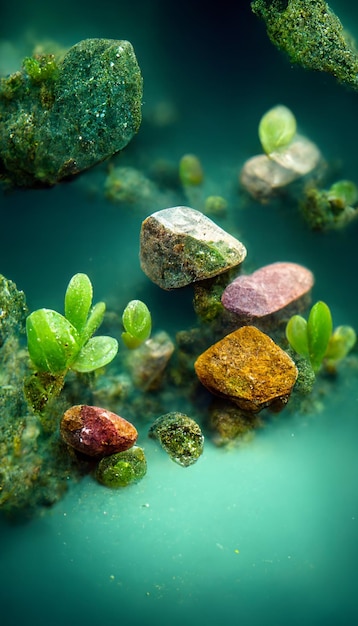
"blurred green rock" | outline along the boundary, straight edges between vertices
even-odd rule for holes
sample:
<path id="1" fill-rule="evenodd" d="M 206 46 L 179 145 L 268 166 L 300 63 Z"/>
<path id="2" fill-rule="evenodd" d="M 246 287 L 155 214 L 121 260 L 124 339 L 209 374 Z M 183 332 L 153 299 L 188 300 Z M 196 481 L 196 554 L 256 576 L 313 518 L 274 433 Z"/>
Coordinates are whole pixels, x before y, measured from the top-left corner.
<path id="1" fill-rule="evenodd" d="M 63 57 L 46 54 L 26 58 L 20 71 L 0 80 L 0 178 L 15 185 L 32 187 L 55 184 L 62 179 L 78 173 L 98 163 L 124 148 L 138 130 L 141 122 L 142 78 L 132 45 L 127 41 L 103 39 L 86 39 L 73 46 Z"/>
<path id="2" fill-rule="evenodd" d="M 358 89 L 358 52 L 350 35 L 344 31 L 342 24 L 339 19 L 324 0 L 256 0 L 250 4 L 253 12 L 265 21 L 268 35 L 273 44 L 288 55 L 292 63 L 297 63 L 308 69 L 326 72 L 332 75 L 340 82 L 345 84 L 354 89 Z"/>

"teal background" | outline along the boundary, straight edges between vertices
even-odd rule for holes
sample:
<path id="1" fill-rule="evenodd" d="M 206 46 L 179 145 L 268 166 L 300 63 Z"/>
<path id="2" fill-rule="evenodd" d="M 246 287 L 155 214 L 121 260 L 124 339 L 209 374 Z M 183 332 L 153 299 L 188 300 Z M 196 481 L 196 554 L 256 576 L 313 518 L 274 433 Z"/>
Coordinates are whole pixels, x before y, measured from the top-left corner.
<path id="1" fill-rule="evenodd" d="M 161 625 L 239 623 L 243 626 L 274 625 L 332 626 L 357 622 L 358 505 L 357 486 L 358 457 L 357 372 L 338 377 L 329 396 L 323 396 L 321 410 L 302 415 L 285 412 L 276 417 L 247 444 L 235 449 L 217 448 L 207 439 L 203 458 L 187 470 L 171 462 L 156 443 L 146 438 L 147 427 L 140 427 L 140 443 L 144 445 L 149 465 L 148 474 L 139 484 L 117 493 L 104 489 L 89 477 L 72 487 L 61 502 L 32 520 L 15 524 L 1 518 L 0 579 L 1 622 L 3 626 L 34 625 Z M 53 38 L 68 46 L 86 37 L 128 38 L 134 46 L 144 78 L 143 126 L 124 156 L 139 166 L 160 156 L 177 162 L 184 152 L 195 152 L 201 159 L 210 185 L 230 198 L 230 214 L 219 223 L 241 239 L 248 248 L 247 268 L 277 261 L 296 261 L 309 267 L 316 276 L 313 299 L 323 299 L 331 306 L 335 325 L 346 323 L 357 328 L 357 223 L 335 233 L 312 233 L 305 227 L 294 203 L 246 204 L 238 190 L 237 175 L 245 160 L 261 151 L 256 129 L 261 115 L 271 106 L 283 102 L 295 112 L 300 130 L 318 144 L 328 162 L 336 164 L 341 175 L 358 183 L 356 126 L 358 97 L 327 76 L 294 67 L 268 41 L 263 24 L 251 14 L 249 4 L 224 1 L 212 7 L 200 2 L 63 2 L 55 7 L 38 2 L 9 4 L 2 8 L 1 37 L 25 55 L 32 40 Z M 89 273 L 97 300 L 104 299 L 121 311 L 129 299 L 140 296 L 151 308 L 155 326 L 173 333 L 195 322 L 189 289 L 164 294 L 141 273 L 138 260 L 138 233 L 143 217 L 164 206 L 134 208 L 110 205 L 98 190 L 101 168 L 49 190 L 15 191 L 1 196 L 0 272 L 25 291 L 30 310 L 44 306 L 61 310 L 64 290 L 71 275 L 78 271 Z M 149 122 L 151 111 L 161 99 L 174 102 L 179 114 L 177 124 L 156 130 Z M 353 35 L 358 35 L 358 10 L 347 1 L 331 3 Z M 10 46 L 1 46 L 0 66 L 3 74 L 18 68 Z"/>

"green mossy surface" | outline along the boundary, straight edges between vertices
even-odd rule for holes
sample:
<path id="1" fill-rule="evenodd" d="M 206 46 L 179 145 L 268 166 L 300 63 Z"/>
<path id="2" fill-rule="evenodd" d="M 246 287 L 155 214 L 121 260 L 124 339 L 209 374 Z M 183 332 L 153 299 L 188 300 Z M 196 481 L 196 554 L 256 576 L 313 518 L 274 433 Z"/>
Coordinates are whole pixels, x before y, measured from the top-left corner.
<path id="1" fill-rule="evenodd" d="M 161 416 L 155 420 L 150 429 L 149 433 L 149 437 L 158 439 L 161 445 L 173 461 L 185 467 L 186 467 L 196 462 L 203 452 L 204 439 L 199 426 L 195 421 L 186 415 L 178 412 L 172 412 Z"/>
<path id="2" fill-rule="evenodd" d="M 354 89 L 358 89 L 358 52 L 352 39 L 344 30 L 341 22 L 324 0 L 255 0 L 251 5 L 253 12 L 265 21 L 268 35 L 273 44 L 288 55 L 292 63 L 297 63 L 308 69 L 326 72 L 332 75 L 340 82 L 345 84 Z"/>
<path id="3" fill-rule="evenodd" d="M 112 488 L 118 488 L 125 487 L 132 483 L 140 480 L 146 474 L 147 466 L 144 450 L 138 446 L 134 446 L 128 450 L 105 457 L 99 463 L 95 474 L 97 481 L 106 486 Z"/>
<path id="4" fill-rule="evenodd" d="M 138 130 L 141 122 L 142 78 L 132 45 L 127 41 L 103 39 L 87 39 L 76 44 L 58 61 L 54 55 L 41 55 L 24 59 L 22 70 L 0 81 L 0 178 L 15 185 L 32 187 L 55 184 L 62 179 L 73 175 L 94 165 L 124 148 Z"/>

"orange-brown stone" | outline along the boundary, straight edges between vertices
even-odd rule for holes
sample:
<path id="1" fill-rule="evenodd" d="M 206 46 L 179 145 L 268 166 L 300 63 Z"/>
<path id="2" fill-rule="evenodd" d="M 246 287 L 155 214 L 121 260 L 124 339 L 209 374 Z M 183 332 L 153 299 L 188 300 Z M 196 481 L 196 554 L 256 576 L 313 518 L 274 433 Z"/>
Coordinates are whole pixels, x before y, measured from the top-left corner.
<path id="1" fill-rule="evenodd" d="M 253 326 L 244 326 L 226 336 L 199 356 L 195 363 L 195 370 L 200 381 L 208 390 L 214 394 L 231 399 L 241 408 L 248 411 L 257 412 L 274 402 L 283 404 L 287 401 L 297 377 L 297 369 L 291 358 L 268 336 Z"/>

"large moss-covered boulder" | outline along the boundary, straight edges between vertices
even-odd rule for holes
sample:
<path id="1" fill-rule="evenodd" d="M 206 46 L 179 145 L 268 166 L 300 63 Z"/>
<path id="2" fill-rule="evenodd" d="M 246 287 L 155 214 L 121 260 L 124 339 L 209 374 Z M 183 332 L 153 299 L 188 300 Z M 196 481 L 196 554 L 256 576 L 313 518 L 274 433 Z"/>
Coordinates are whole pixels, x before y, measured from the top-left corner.
<path id="1" fill-rule="evenodd" d="M 75 45 L 61 58 L 46 54 L 25 59 L 21 70 L 0 81 L 0 177 L 19 186 L 51 185 L 92 166 L 124 148 L 138 130 L 141 122 L 142 78 L 132 45 L 127 41 L 104 39 L 86 39 Z"/>

